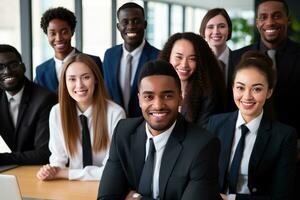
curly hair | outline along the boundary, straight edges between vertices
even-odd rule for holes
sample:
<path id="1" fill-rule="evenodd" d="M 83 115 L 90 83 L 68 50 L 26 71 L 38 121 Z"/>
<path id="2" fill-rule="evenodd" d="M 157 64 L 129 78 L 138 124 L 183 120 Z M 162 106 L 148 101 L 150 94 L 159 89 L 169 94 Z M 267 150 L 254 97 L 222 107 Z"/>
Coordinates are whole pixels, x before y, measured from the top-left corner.
<path id="1" fill-rule="evenodd" d="M 195 71 L 188 80 L 188 83 L 185 89 L 185 95 L 182 106 L 182 110 L 186 112 L 186 119 L 191 122 L 195 122 L 199 117 L 201 118 L 200 114 L 207 111 L 203 110 L 206 109 L 203 105 L 203 100 L 208 100 L 212 102 L 222 102 L 224 109 L 225 105 L 225 82 L 217 60 L 214 55 L 212 51 L 205 40 L 201 36 L 191 32 L 185 32 L 183 33 L 177 33 L 171 36 L 166 43 L 163 48 L 159 55 L 159 59 L 169 61 L 172 49 L 176 41 L 182 39 L 189 41 L 193 45 L 195 53 L 196 59 L 196 67 Z"/>
<path id="2" fill-rule="evenodd" d="M 43 15 L 40 22 L 40 25 L 46 35 L 47 33 L 47 29 L 50 21 L 54 19 L 59 19 L 67 22 L 71 29 L 73 35 L 73 33 L 74 33 L 77 21 L 75 16 L 74 13 L 67 9 L 63 7 L 58 7 L 56 8 L 51 8 L 46 11 Z"/>

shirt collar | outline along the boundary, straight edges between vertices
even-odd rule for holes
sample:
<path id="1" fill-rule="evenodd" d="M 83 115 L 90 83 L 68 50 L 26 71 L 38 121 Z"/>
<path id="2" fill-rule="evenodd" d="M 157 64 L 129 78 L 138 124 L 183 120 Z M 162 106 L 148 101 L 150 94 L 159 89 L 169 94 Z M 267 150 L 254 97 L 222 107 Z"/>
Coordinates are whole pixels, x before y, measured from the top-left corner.
<path id="1" fill-rule="evenodd" d="M 10 95 L 6 90 L 6 93 L 8 101 L 9 101 L 11 97 L 14 97 L 13 98 L 16 102 L 20 102 L 21 100 L 24 89 L 24 85 L 21 90 L 19 92 L 12 96 L 12 95 Z"/>
<path id="2" fill-rule="evenodd" d="M 86 110 L 85 112 L 81 112 L 79 108 L 77 107 L 76 106 L 77 111 L 77 115 L 80 116 L 81 114 L 85 115 L 89 120 L 92 116 L 92 105 L 90 105 Z"/>
<path id="3" fill-rule="evenodd" d="M 158 151 L 164 147 L 165 147 L 166 144 L 175 126 L 176 122 L 177 121 L 175 121 L 170 128 L 160 134 L 156 136 L 153 136 L 150 132 L 149 128 L 147 127 L 149 126 L 147 122 L 146 125 L 146 129 L 147 139 L 148 139 L 152 138 L 155 145 L 156 152 L 157 151 Z"/>
<path id="4" fill-rule="evenodd" d="M 227 66 L 228 63 L 229 54 L 230 50 L 229 52 L 229 48 L 230 47 L 226 46 L 225 50 L 222 52 L 218 58 L 218 59 L 223 61 Z"/>
<path id="5" fill-rule="evenodd" d="M 141 53 L 143 49 L 145 44 L 145 40 L 143 39 L 142 43 L 135 49 L 131 52 L 127 51 L 125 47 L 125 46 L 124 42 L 122 46 L 123 50 L 123 53 L 124 57 L 127 57 L 128 54 L 130 54 L 134 57 Z"/>
<path id="6" fill-rule="evenodd" d="M 238 127 L 239 129 L 241 125 L 245 124 L 249 130 L 251 132 L 249 133 L 254 133 L 256 134 L 258 129 L 263 115 L 263 111 L 255 118 L 249 122 L 247 124 L 244 120 L 242 116 L 240 110 L 238 113 L 238 116 L 236 124 L 236 130 Z"/>
<path id="7" fill-rule="evenodd" d="M 280 51 L 284 51 L 287 43 L 287 40 L 283 40 L 285 41 L 281 41 L 283 42 L 276 48 L 273 50 Z M 265 44 L 261 41 L 259 45 L 260 52 L 264 53 L 268 50 L 270 50 L 264 45 Z"/>
<path id="8" fill-rule="evenodd" d="M 64 62 L 70 57 L 76 53 L 76 51 L 74 47 L 73 50 L 62 60 L 59 59 L 54 56 L 54 59 L 57 65 L 62 65 L 63 63 Z"/>

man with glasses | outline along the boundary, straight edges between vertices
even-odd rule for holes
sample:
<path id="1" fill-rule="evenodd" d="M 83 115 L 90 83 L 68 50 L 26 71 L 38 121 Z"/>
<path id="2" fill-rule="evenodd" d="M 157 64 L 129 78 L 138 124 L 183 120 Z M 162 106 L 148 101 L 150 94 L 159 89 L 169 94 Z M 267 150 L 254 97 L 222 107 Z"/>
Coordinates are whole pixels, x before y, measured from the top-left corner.
<path id="1" fill-rule="evenodd" d="M 14 164 L 21 165 L 47 164 L 50 153 L 48 149 L 49 131 L 48 119 L 50 110 L 57 101 L 57 96 L 46 89 L 33 83 L 24 76 L 25 68 L 20 54 L 15 48 L 9 45 L 0 44 L 0 117 L 1 121 L 0 126 L 0 135 L 11 151 L 5 152 L 0 152 L 0 165 L 10 165 Z"/>
<path id="2" fill-rule="evenodd" d="M 104 77 L 107 88 L 113 101 L 114 101 L 123 107 L 126 111 L 128 117 L 132 117 L 141 116 L 141 111 L 138 105 L 137 90 L 137 78 L 142 65 L 148 61 L 156 59 L 158 55 L 159 50 L 152 46 L 144 39 L 144 35 L 147 24 L 144 14 L 144 9 L 136 3 L 129 2 L 124 4 L 118 9 L 117 14 L 118 20 L 117 27 L 124 41 L 123 44 L 114 46 L 106 51 L 104 56 L 103 67 Z"/>

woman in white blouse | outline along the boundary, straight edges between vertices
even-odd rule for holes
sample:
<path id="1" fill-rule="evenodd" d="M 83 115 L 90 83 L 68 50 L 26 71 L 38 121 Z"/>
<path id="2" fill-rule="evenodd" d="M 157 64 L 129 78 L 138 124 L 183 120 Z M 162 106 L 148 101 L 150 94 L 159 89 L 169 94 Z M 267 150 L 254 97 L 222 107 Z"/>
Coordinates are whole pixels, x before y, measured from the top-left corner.
<path id="1" fill-rule="evenodd" d="M 50 133 L 49 148 L 51 152 L 50 160 L 50 164 L 45 165 L 38 171 L 37 176 L 40 180 L 50 180 L 59 178 L 63 178 L 71 180 L 100 180 L 107 159 L 111 136 L 116 125 L 120 119 L 125 118 L 125 113 L 121 107 L 109 100 L 99 68 L 93 60 L 88 56 L 84 54 L 76 54 L 68 59 L 64 65 L 61 74 L 59 89 L 59 103 L 52 108 L 49 119 Z M 87 119 L 87 126 L 89 130 L 91 149 L 90 154 L 92 164 L 84 166 L 82 138 L 82 126 L 80 122 L 79 115 L 84 115 Z"/>

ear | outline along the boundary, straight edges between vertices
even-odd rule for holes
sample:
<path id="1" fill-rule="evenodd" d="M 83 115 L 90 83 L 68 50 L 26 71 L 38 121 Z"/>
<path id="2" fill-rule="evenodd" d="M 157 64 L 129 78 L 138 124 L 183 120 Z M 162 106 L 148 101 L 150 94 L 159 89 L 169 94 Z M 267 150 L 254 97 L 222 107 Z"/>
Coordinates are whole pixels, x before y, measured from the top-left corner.
<path id="1" fill-rule="evenodd" d="M 147 23 L 148 25 L 147 20 L 145 20 L 144 23 L 144 29 L 148 28 L 147 27 Z"/>
<path id="2" fill-rule="evenodd" d="M 25 73 L 26 72 L 26 68 L 24 63 L 23 62 L 20 66 L 24 72 Z"/>
<path id="3" fill-rule="evenodd" d="M 139 102 L 139 106 L 141 109 L 140 98 L 140 93 L 138 92 L 137 94 Z"/>
<path id="4" fill-rule="evenodd" d="M 268 89 L 267 98 L 268 99 L 272 96 L 273 90 L 274 89 Z"/>
<path id="5" fill-rule="evenodd" d="M 120 32 L 120 25 L 121 24 L 117 23 L 117 28 Z"/>

